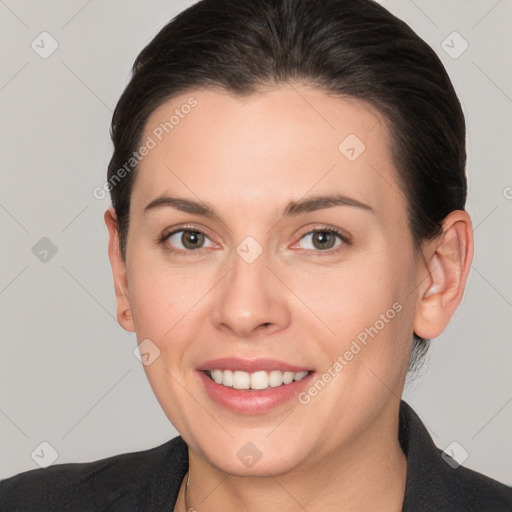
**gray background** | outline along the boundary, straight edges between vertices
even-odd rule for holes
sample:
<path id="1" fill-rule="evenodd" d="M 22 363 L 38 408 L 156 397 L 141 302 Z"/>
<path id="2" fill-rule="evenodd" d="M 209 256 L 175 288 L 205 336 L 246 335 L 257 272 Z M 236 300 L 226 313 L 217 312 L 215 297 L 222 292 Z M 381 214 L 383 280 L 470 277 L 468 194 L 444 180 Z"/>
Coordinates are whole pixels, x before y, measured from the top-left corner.
<path id="1" fill-rule="evenodd" d="M 127 333 L 115 321 L 115 299 L 107 249 L 107 232 L 102 219 L 109 199 L 95 200 L 91 191 L 104 183 L 111 147 L 108 131 L 112 110 L 127 81 L 134 58 L 160 27 L 191 2 L 166 1 L 76 0 L 70 1 L 0 0 L 0 112 L 1 175 L 0 204 L 1 243 L 0 306 L 2 327 L 0 373 L 0 478 L 36 467 L 54 452 L 39 443 L 47 441 L 59 455 L 55 463 L 87 461 L 158 445 L 177 435 L 153 395 L 139 361 L 134 357 L 135 335 Z M 436 443 L 443 449 L 455 440 L 470 454 L 463 464 L 512 485 L 512 461 L 511 310 L 512 306 L 511 241 L 512 176 L 510 172 L 512 108 L 510 25 L 512 20 L 512 0 L 383 0 L 383 4 L 406 22 L 437 51 L 451 76 L 462 103 L 468 123 L 468 171 L 470 195 L 467 207 L 475 225 L 476 253 L 464 300 L 446 332 L 435 340 L 423 376 L 409 385 L 405 397 L 426 423 Z M 449 56 L 440 44 L 455 30 L 470 44 L 459 58 Z M 44 60 L 30 45 L 45 30 L 58 42 L 58 49 Z M 44 263 L 31 250 L 45 236 L 57 247 L 57 254 L 48 253 Z M 453 52 L 461 49 L 461 39 L 447 39 Z"/>

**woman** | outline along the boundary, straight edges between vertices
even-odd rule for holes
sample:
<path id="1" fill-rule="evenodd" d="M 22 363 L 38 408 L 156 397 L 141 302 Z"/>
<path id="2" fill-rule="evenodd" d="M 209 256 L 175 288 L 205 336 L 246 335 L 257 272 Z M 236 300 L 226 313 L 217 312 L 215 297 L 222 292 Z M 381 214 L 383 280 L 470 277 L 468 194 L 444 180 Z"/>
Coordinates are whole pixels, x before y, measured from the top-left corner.
<path id="1" fill-rule="evenodd" d="M 456 464 L 435 446 L 417 415 L 401 398 L 406 376 L 426 351 L 429 341 L 443 332 L 461 301 L 473 254 L 472 222 L 465 210 L 465 119 L 451 83 L 435 52 L 404 23 L 370 0 L 202 0 L 175 17 L 145 48 L 135 62 L 133 75 L 116 108 L 112 123 L 114 153 L 108 169 L 108 186 L 114 206 L 105 212 L 119 323 L 136 334 L 145 371 L 156 397 L 180 436 L 154 449 L 81 464 L 63 464 L 18 475 L 0 483 L 1 510 L 141 510 L 212 511 L 223 510 L 512 511 L 512 490 L 503 484 Z"/>

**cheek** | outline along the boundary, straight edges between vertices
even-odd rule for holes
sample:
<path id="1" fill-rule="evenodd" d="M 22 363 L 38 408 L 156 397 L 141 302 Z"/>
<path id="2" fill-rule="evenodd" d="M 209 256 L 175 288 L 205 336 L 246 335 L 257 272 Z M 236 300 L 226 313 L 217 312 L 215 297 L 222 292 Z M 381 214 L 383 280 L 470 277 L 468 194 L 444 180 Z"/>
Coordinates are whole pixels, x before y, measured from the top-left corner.
<path id="1" fill-rule="evenodd" d="M 369 323 L 374 323 L 381 313 L 385 313 L 392 305 L 398 294 L 398 284 L 387 269 L 387 265 L 381 263 L 380 267 L 376 265 L 367 265 L 363 264 L 355 265 L 342 262 L 335 266 L 320 268 L 308 272 L 302 271 L 299 266 L 291 269 L 287 280 L 293 283 L 293 289 L 299 299 L 323 320 L 325 326 L 343 338 L 357 333 L 353 330 L 364 328 Z"/>
<path id="2" fill-rule="evenodd" d="M 396 371 L 403 366 L 403 361 L 408 360 L 407 347 L 411 331 L 413 312 L 405 300 L 411 301 L 403 290 L 408 289 L 403 281 L 412 281 L 412 267 L 409 263 L 401 261 L 390 253 L 384 259 L 381 252 L 379 257 L 348 263 L 340 263 L 338 268 L 332 267 L 319 268 L 312 272 L 302 272 L 300 268 L 294 268 L 293 273 L 294 292 L 310 309 L 314 316 L 308 313 L 306 317 L 310 325 L 315 324 L 318 329 L 316 337 L 326 355 L 325 361 L 326 367 L 336 361 L 340 355 L 347 364 L 345 373 L 357 373 L 371 366 L 384 373 Z"/>
<path id="3" fill-rule="evenodd" d="M 134 258 L 128 278 L 130 301 L 136 323 L 136 330 L 138 337 L 154 339 L 161 346 L 161 350 L 165 350 L 169 340 L 175 338 L 178 331 L 182 332 L 201 308 L 201 299 L 204 298 L 211 286 L 207 277 L 208 272 L 192 272 L 188 269 L 173 267 L 161 262 L 147 261 L 143 258 L 138 259 Z"/>

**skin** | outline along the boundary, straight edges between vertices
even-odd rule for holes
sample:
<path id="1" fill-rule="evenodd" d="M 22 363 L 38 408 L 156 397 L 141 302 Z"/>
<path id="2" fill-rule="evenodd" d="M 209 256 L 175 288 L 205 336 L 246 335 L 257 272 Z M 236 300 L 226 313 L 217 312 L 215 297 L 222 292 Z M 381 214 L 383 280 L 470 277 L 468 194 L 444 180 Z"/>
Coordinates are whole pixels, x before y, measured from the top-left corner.
<path id="1" fill-rule="evenodd" d="M 185 477 L 175 510 L 222 511 L 302 510 L 401 511 L 408 465 L 398 442 L 398 411 L 414 333 L 432 339 L 444 330 L 460 302 L 471 263 L 473 243 L 470 217 L 464 211 L 454 211 L 444 220 L 443 235 L 415 250 L 407 219 L 407 204 L 390 157 L 388 129 L 380 114 L 359 100 L 337 98 L 303 84 L 288 84 L 240 99 L 222 90 L 192 91 L 169 100 L 149 118 L 144 139 L 192 96 L 199 104 L 141 161 L 132 194 L 126 260 L 121 258 L 115 212 L 107 209 L 104 218 L 110 234 L 109 251 L 117 299 L 117 319 L 126 330 L 136 332 L 139 343 L 148 338 L 160 349 L 160 356 L 144 368 L 154 392 L 165 413 L 189 446 L 189 484 L 185 503 Z M 231 412 L 209 399 L 194 369 L 203 362 L 217 357 L 276 358 L 324 373 L 363 330 L 373 325 L 396 302 L 402 309 L 307 405 L 295 400 L 264 414 L 244 415 Z M 371 210 L 342 204 L 292 217 L 282 216 L 288 202 L 337 192 L 370 206 Z M 163 207 L 144 213 L 145 206 L 162 194 L 210 203 L 218 214 L 218 220 Z M 206 241 L 184 246 L 181 234 L 159 244 L 155 241 L 167 230 L 186 224 L 207 234 Z M 323 250 L 308 232 L 328 226 L 350 234 L 350 245 L 335 237 L 335 246 Z M 337 147 L 350 134 L 355 134 L 367 147 L 355 161 L 349 161 Z M 238 255 L 236 247 L 250 234 L 264 250 L 251 264 Z M 236 454 L 249 441 L 263 454 L 254 467 L 246 468 Z M 187 255 L 168 253 L 172 249 L 189 250 Z"/>

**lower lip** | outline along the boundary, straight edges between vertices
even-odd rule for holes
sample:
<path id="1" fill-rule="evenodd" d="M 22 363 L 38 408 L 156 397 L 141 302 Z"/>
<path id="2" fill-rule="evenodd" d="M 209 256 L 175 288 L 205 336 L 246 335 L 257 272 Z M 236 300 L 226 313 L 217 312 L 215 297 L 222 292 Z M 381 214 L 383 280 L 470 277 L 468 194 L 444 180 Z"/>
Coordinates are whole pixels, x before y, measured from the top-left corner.
<path id="1" fill-rule="evenodd" d="M 286 403 L 295 398 L 303 389 L 309 385 L 314 375 L 313 371 L 301 380 L 288 384 L 279 386 L 274 388 L 270 387 L 264 390 L 239 390 L 221 385 L 216 383 L 207 375 L 205 371 L 198 371 L 199 376 L 203 383 L 207 393 L 212 400 L 224 407 L 239 414 L 252 415 L 262 414 Z"/>

